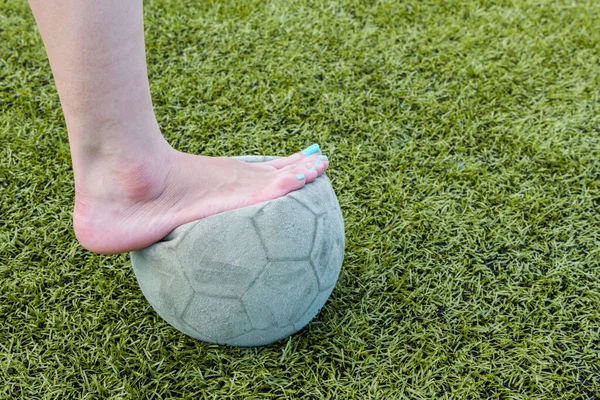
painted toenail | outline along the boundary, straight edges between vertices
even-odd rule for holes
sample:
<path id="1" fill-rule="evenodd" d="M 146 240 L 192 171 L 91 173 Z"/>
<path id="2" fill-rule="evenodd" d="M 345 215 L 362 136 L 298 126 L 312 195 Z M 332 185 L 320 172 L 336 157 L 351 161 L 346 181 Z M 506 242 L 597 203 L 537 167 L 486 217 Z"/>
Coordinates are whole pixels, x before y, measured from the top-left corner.
<path id="1" fill-rule="evenodd" d="M 322 160 L 328 160 L 328 157 L 325 155 L 321 155 L 318 157 Z"/>
<path id="2" fill-rule="evenodd" d="M 298 180 L 303 180 L 305 179 L 305 175 L 303 174 L 297 174 L 296 176 Z"/>
<path id="3" fill-rule="evenodd" d="M 320 150 L 320 149 L 319 145 L 315 143 L 309 146 L 305 149 L 302 152 L 303 155 L 308 156 L 319 152 Z"/>
<path id="4" fill-rule="evenodd" d="M 316 166 L 317 165 L 321 164 L 321 160 L 317 159 L 315 162 Z"/>
<path id="5" fill-rule="evenodd" d="M 309 169 L 315 171 L 316 169 L 314 166 Z"/>

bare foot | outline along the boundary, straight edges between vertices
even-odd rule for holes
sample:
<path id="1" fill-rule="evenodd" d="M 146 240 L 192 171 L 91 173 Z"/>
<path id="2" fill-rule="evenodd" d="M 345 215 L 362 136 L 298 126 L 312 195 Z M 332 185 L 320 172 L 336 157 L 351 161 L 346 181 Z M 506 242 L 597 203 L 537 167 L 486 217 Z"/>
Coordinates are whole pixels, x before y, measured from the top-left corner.
<path id="1" fill-rule="evenodd" d="M 75 234 L 81 245 L 92 252 L 108 254 L 119 253 L 144 248 L 160 240 L 177 226 L 218 213 L 275 199 L 300 188 L 317 178 L 328 166 L 328 161 L 320 152 L 318 146 L 314 145 L 304 152 L 262 163 L 249 163 L 225 157 L 207 157 L 182 153 L 169 147 L 151 159 L 132 161 L 119 161 L 120 165 L 98 166 L 96 179 L 88 177 L 88 182 L 76 182 L 75 208 L 73 217 Z"/>

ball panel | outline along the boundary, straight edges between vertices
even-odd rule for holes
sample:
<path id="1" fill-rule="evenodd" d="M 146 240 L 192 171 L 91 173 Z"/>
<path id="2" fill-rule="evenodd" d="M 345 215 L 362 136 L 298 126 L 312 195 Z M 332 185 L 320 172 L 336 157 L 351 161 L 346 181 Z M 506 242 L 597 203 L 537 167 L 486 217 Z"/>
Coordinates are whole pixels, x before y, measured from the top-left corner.
<path id="1" fill-rule="evenodd" d="M 161 282 L 170 278 L 170 276 L 162 272 L 161 263 L 156 263 L 155 257 L 153 257 L 150 250 L 145 251 L 135 251 L 130 253 L 132 264 L 137 281 L 141 288 L 143 293 L 146 298 L 153 298 L 159 296 Z M 163 260 L 169 265 L 168 259 Z M 158 279 L 153 278 L 158 277 Z"/>
<path id="2" fill-rule="evenodd" d="M 204 219 L 185 235 L 177 247 L 177 255 L 182 266 L 193 265 L 197 264 L 199 259 L 211 260 L 234 265 L 241 265 L 249 259 L 266 259 L 266 255 L 258 235 L 250 218 L 238 217 L 237 210 L 231 212 L 221 213 Z M 211 218 L 218 216 L 221 218 Z"/>
<path id="3" fill-rule="evenodd" d="M 172 276 L 147 267 L 143 264 L 132 261 L 136 278 L 144 296 L 149 299 L 152 306 L 159 314 L 168 314 L 167 310 L 172 311 L 162 299 L 162 295 L 163 291 L 161 286 L 169 285 L 173 278 Z"/>
<path id="4" fill-rule="evenodd" d="M 215 261 L 209 261 L 201 260 L 199 264 L 193 268 L 189 267 L 185 269 L 185 273 L 189 278 L 192 285 L 197 293 L 206 295 L 232 297 L 240 298 L 264 267 L 266 260 L 261 260 L 262 266 L 254 264 L 250 267 L 228 264 Z"/>
<path id="5" fill-rule="evenodd" d="M 182 320 L 200 334 L 199 339 L 209 342 L 224 344 L 227 338 L 239 336 L 253 329 L 245 309 L 240 300 L 235 298 L 215 297 L 195 294 L 183 314 Z"/>
<path id="6" fill-rule="evenodd" d="M 334 287 L 332 287 L 318 294 L 302 316 L 293 324 L 294 328 L 294 331 L 298 331 L 307 325 L 320 311 L 325 304 L 332 292 Z"/>
<path id="7" fill-rule="evenodd" d="M 309 208 L 314 215 L 319 215 L 335 207 L 337 203 L 332 187 L 331 189 L 330 181 L 326 175 L 324 173 L 314 181 L 304 186 L 301 191 L 297 191 L 291 192 L 288 196 L 293 198 Z"/>
<path id="8" fill-rule="evenodd" d="M 159 308 L 169 315 L 171 315 L 176 318 L 181 318 L 191 298 L 194 294 L 194 290 L 190 285 L 187 279 L 183 276 L 173 276 L 169 281 L 161 285 L 160 294 L 157 299 L 157 303 L 160 303 Z"/>
<path id="9" fill-rule="evenodd" d="M 169 246 L 176 247 L 185 238 L 190 231 L 197 229 L 195 225 L 204 224 L 208 221 L 210 222 L 215 219 L 221 219 L 223 213 L 217 214 L 198 220 L 195 220 L 177 227 L 161 240 L 159 243 L 163 244 L 169 242 Z M 251 218 L 268 203 L 261 203 L 250 206 L 235 209 L 236 218 L 242 218 L 244 217 Z M 217 220 L 217 225 L 219 224 Z"/>
<path id="10" fill-rule="evenodd" d="M 131 253 L 132 264 L 136 277 L 144 295 L 156 312 L 167 322 L 181 331 L 193 337 L 198 337 L 197 333 L 185 326 L 181 318 L 184 311 L 194 294 L 193 289 L 186 278 L 181 272 L 171 243 L 160 242 L 148 248 Z"/>
<path id="11" fill-rule="evenodd" d="M 303 314 L 318 293 L 318 284 L 310 263 L 306 261 L 285 261 L 281 262 L 270 262 L 262 273 L 242 298 L 249 316 L 255 328 L 262 329 L 272 326 L 283 327 L 293 324 L 299 315 Z"/>
<path id="12" fill-rule="evenodd" d="M 177 254 L 182 270 L 189 280 L 196 292 L 210 295 L 239 297 L 244 293 L 251 283 L 260 274 L 267 262 L 266 252 L 263 246 L 251 220 L 243 217 L 235 218 L 235 214 L 227 216 L 224 212 L 221 219 L 203 222 L 194 227 L 179 244 L 177 248 Z"/>
<path id="13" fill-rule="evenodd" d="M 330 264 L 332 267 L 332 269 L 337 269 L 337 272 L 335 274 L 335 278 L 329 283 L 333 286 L 335 285 L 339 277 L 339 274 L 343 263 L 345 248 L 345 235 L 343 218 L 340 211 L 334 211 L 330 213 L 333 214 L 333 222 L 332 226 L 334 226 L 334 246 L 332 250 L 332 256 L 330 260 Z"/>
<path id="14" fill-rule="evenodd" d="M 173 250 L 170 246 L 159 243 L 152 247 L 148 248 L 143 251 L 136 251 L 131 253 L 132 264 L 136 277 L 144 295 L 150 302 L 153 308 L 162 316 L 172 316 L 174 319 L 180 317 L 191 296 L 193 295 L 193 290 L 185 277 L 180 271 L 177 260 L 173 255 Z"/>
<path id="15" fill-rule="evenodd" d="M 334 285 L 337 280 L 343 258 L 344 246 L 343 239 L 340 237 L 339 226 L 337 211 L 333 210 L 326 213 L 320 216 L 317 221 L 317 232 L 311 258 L 315 267 L 319 281 L 321 291 Z"/>
<path id="16" fill-rule="evenodd" d="M 140 277 L 151 278 L 154 273 L 159 273 L 171 275 L 176 275 L 180 274 L 180 270 L 178 262 L 175 256 L 175 249 L 170 243 L 160 241 L 146 248 L 136 251 L 132 251 L 130 255 L 136 278 L 139 269 Z"/>
<path id="17" fill-rule="evenodd" d="M 315 215 L 303 205 L 297 201 L 284 197 L 267 203 L 256 215 L 254 219 L 258 233 L 262 237 L 262 242 L 266 248 L 268 256 L 271 260 L 276 259 L 299 259 L 308 257 L 313 243 L 315 224 Z M 293 218 L 289 217 L 293 214 Z"/>

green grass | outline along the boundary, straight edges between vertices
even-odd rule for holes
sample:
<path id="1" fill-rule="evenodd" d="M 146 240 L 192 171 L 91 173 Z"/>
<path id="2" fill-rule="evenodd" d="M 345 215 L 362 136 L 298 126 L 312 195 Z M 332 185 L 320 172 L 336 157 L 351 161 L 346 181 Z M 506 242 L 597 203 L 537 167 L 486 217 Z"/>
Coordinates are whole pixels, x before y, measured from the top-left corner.
<path id="1" fill-rule="evenodd" d="M 145 2 L 147 53 L 155 109 L 165 136 L 177 149 L 210 155 L 287 154 L 318 141 L 332 160 L 329 174 L 342 206 L 347 230 L 346 256 L 338 285 L 322 312 L 304 331 L 265 348 L 239 349 L 204 344 L 178 333 L 158 317 L 140 293 L 127 255 L 103 256 L 84 251 L 74 239 L 71 226 L 73 182 L 66 131 L 49 65 L 34 21 L 25 1 L 0 0 L 0 399 L 268 399 L 272 398 L 327 399 L 600 399 L 600 3 L 592 1 L 541 0 L 357 1 L 256 1 L 149 1 Z"/>

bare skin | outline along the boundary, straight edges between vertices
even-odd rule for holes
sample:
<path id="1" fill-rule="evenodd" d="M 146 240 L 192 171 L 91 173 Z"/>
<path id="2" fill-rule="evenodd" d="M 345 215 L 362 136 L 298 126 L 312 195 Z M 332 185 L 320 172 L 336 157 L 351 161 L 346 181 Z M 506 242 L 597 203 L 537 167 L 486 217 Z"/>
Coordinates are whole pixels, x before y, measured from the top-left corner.
<path id="1" fill-rule="evenodd" d="M 320 150 L 308 155 L 301 153 L 267 162 L 250 164 L 224 157 L 208 157 L 186 154 L 175 150 L 163 139 L 154 114 L 147 75 L 141 0 L 107 0 L 99 1 L 65 0 L 29 0 L 47 52 L 59 94 L 68 130 L 75 182 L 75 208 L 73 216 L 75 234 L 82 246 L 93 252 L 109 254 L 140 249 L 158 241 L 179 225 L 218 213 L 278 198 L 316 179 L 328 166 L 328 161 L 321 158 Z"/>

